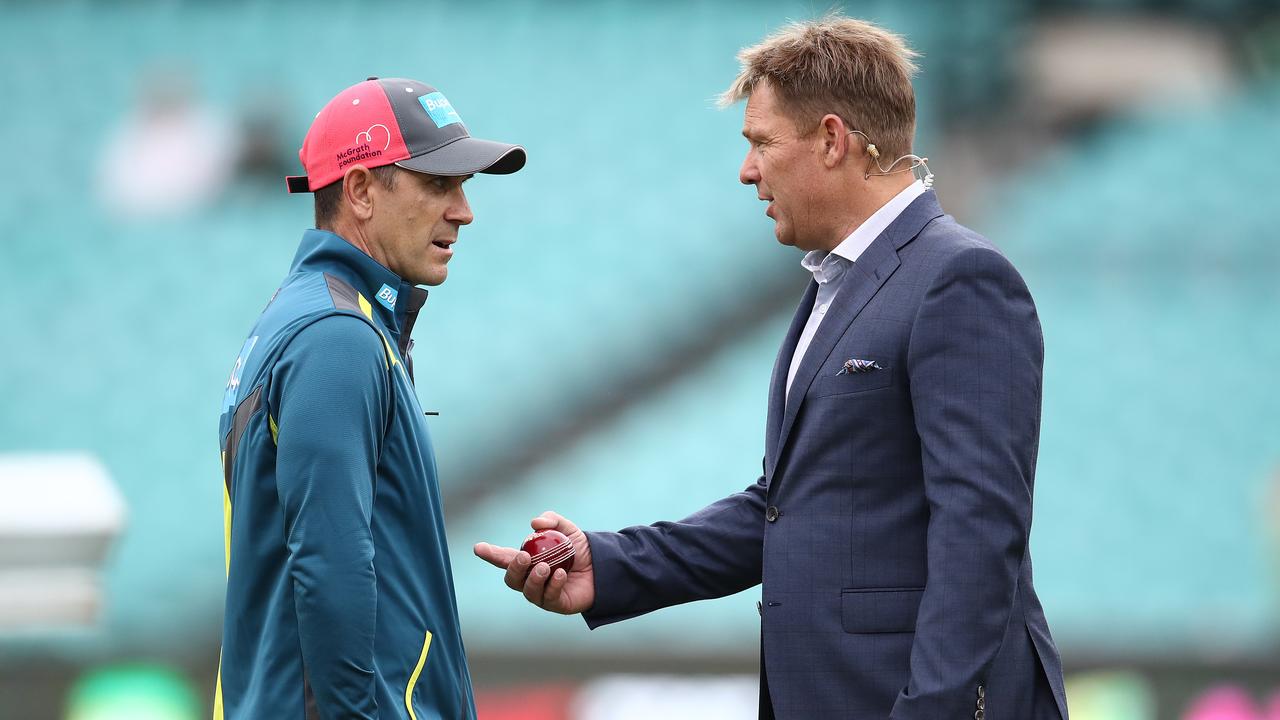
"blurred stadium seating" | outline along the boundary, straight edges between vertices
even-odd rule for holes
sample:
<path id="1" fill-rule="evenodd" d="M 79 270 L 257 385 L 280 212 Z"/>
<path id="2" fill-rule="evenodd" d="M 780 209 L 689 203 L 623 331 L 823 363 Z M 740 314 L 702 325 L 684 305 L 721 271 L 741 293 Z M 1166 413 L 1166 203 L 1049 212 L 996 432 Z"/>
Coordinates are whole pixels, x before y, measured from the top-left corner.
<path id="1" fill-rule="evenodd" d="M 1024 270 L 1039 306 L 1046 342 L 1045 393 L 1036 532 L 1038 584 L 1049 598 L 1055 623 L 1085 648 L 1129 655 L 1210 652 L 1265 652 L 1274 641 L 1275 593 L 1269 582 L 1274 556 L 1265 528 L 1276 521 L 1259 507 L 1280 466 L 1279 385 L 1264 380 L 1280 360 L 1280 248 L 1273 239 L 1280 211 L 1257 194 L 1274 183 L 1275 171 L 1260 160 L 1280 153 L 1280 85 L 1265 85 L 1222 107 L 1174 112 L 1154 108 L 1126 119 L 1014 178 L 990 202 L 991 234 Z"/>

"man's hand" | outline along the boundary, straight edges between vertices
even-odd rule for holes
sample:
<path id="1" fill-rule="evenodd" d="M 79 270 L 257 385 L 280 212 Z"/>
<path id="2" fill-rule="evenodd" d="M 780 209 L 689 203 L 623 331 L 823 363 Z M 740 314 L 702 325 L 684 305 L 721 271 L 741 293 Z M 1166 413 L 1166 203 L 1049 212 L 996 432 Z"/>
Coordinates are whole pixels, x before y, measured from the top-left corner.
<path id="1" fill-rule="evenodd" d="M 477 556 L 495 566 L 506 570 L 505 584 L 514 590 L 522 592 L 528 601 L 548 611 L 563 614 L 575 614 L 590 609 L 594 603 L 595 590 L 590 547 L 585 534 L 572 522 L 552 511 L 546 511 L 531 521 L 531 527 L 536 531 L 553 529 L 565 534 L 573 545 L 575 553 L 573 568 L 568 574 L 561 568 L 551 575 L 548 563 L 541 562 L 530 569 L 530 554 L 513 548 L 497 546 L 482 542 L 472 548 Z"/>

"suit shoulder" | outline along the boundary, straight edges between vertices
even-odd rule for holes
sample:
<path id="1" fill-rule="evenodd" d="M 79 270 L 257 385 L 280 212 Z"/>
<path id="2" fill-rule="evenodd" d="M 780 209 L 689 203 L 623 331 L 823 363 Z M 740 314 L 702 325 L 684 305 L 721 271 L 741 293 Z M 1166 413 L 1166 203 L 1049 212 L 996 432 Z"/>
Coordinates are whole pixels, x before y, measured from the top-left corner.
<path id="1" fill-rule="evenodd" d="M 920 233 L 912 245 L 917 245 L 931 253 L 944 255 L 949 257 L 973 250 L 987 250 L 1003 256 L 999 248 L 984 236 L 973 230 L 959 223 L 951 215 L 942 215 L 929 223 Z"/>
<path id="2" fill-rule="evenodd" d="M 1003 251 L 984 236 L 960 224 L 951 215 L 943 215 L 928 224 L 912 243 L 903 248 L 900 256 L 904 264 L 915 265 L 920 273 L 933 278 L 946 270 L 980 269 L 1001 274 L 1009 273 L 1021 277 Z"/>

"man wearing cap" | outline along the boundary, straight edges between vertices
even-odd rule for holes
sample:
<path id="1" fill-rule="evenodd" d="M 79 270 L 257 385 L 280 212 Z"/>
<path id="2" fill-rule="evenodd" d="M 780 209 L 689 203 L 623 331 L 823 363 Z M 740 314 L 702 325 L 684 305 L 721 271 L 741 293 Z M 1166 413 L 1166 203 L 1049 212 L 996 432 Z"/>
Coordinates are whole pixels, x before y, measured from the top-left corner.
<path id="1" fill-rule="evenodd" d="M 474 219 L 461 184 L 474 173 L 513 174 L 526 162 L 523 147 L 472 138 L 444 94 L 414 80 L 370 78 L 339 93 L 317 115 L 299 152 L 307 176 L 287 178 L 290 192 L 314 192 L 317 228 L 306 231 L 288 274 L 244 341 L 226 388 L 219 429 L 223 463 L 227 590 L 222 650 L 214 718 L 474 718 L 475 712 L 446 543 L 433 448 L 414 388 L 410 333 L 428 291 L 445 280 L 460 226 Z"/>

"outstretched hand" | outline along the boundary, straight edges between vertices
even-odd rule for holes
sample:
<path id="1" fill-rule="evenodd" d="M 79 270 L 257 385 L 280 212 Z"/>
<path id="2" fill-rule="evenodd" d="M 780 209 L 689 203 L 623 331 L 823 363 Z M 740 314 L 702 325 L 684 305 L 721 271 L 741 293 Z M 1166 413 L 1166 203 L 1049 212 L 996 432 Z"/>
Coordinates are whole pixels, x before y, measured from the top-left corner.
<path id="1" fill-rule="evenodd" d="M 547 511 L 532 520 L 530 524 L 535 531 L 554 529 L 564 534 L 573 545 L 575 553 L 573 569 L 567 573 L 559 568 L 552 575 L 548 563 L 540 562 L 530 568 L 530 554 L 515 548 L 493 545 L 483 542 L 478 543 L 472 548 L 478 557 L 506 571 L 504 580 L 507 586 L 522 593 L 529 602 L 548 611 L 563 614 L 575 614 L 590 609 L 594 602 L 595 590 L 590 547 L 585 534 L 573 523 L 555 512 Z"/>

